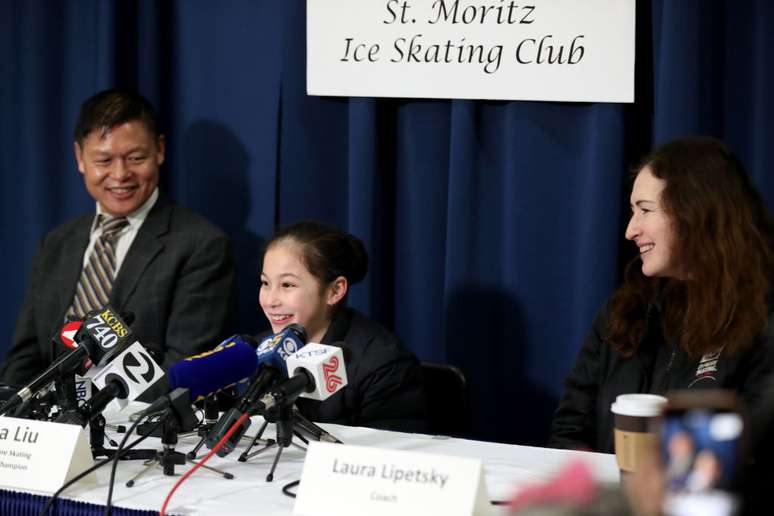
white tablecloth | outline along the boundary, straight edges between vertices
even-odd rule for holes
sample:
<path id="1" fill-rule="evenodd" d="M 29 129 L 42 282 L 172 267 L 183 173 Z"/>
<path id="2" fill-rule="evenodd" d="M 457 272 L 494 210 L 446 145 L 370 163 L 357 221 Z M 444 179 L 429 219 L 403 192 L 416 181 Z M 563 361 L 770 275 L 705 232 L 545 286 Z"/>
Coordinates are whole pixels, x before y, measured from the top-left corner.
<path id="1" fill-rule="evenodd" d="M 613 455 L 502 444 L 416 434 L 401 433 L 335 425 L 320 425 L 347 444 L 440 454 L 480 459 L 483 463 L 489 495 L 492 500 L 507 500 L 519 487 L 546 479 L 571 460 L 579 458 L 589 464 L 597 480 L 602 483 L 619 483 L 618 469 Z M 207 464 L 233 473 L 235 479 L 227 480 L 201 468 L 179 487 L 167 509 L 168 514 L 199 515 L 292 515 L 294 500 L 281 492 L 282 486 L 300 478 L 304 457 L 304 451 L 292 446 L 284 450 L 272 484 L 265 481 L 277 448 L 252 458 L 246 463 L 237 463 L 241 448 L 225 458 L 214 456 Z M 164 499 L 176 480 L 192 466 L 176 466 L 176 476 L 164 476 L 159 466 L 145 475 L 130 489 L 125 486 L 126 481 L 143 468 L 142 461 L 120 461 L 113 501 L 115 506 L 158 511 Z M 74 485 L 64 493 L 63 497 L 105 505 L 110 466 L 106 466 L 97 471 L 97 486 Z M 191 450 L 198 439 L 192 437 L 181 440 L 176 449 L 182 452 Z M 150 438 L 139 445 L 146 448 L 161 447 L 158 439 Z M 260 424 L 255 420 L 248 433 L 256 432 Z M 118 442 L 124 434 L 107 433 Z M 267 436 L 274 437 L 273 425 L 269 425 Z M 208 450 L 203 447 L 200 456 Z"/>

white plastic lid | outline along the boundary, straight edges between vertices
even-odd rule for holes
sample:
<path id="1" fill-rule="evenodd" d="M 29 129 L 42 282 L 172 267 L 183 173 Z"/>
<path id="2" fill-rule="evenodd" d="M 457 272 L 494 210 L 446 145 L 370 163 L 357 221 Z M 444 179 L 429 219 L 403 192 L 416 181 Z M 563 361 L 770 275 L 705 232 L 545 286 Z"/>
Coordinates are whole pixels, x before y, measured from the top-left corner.
<path id="1" fill-rule="evenodd" d="M 667 402 L 666 398 L 662 396 L 650 394 L 625 394 L 616 396 L 616 400 L 611 407 L 611 411 L 616 414 L 622 415 L 642 417 L 651 417 L 660 415 L 662 409 Z"/>

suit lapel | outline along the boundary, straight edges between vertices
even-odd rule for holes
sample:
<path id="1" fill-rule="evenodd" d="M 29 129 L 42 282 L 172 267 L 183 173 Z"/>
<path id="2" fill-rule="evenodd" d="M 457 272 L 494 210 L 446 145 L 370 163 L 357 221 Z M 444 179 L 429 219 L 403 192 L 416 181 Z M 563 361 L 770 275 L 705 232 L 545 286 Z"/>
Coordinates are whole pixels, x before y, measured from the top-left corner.
<path id="1" fill-rule="evenodd" d="M 140 278 L 148 266 L 157 255 L 163 251 L 164 245 L 159 238 L 168 232 L 172 210 L 172 204 L 160 197 L 159 198 L 140 228 L 127 254 L 115 280 L 111 297 L 111 304 L 117 309 L 123 309 L 135 289 Z"/>
<path id="2" fill-rule="evenodd" d="M 61 272 L 61 287 L 58 293 L 58 305 L 60 308 L 56 321 L 62 321 L 71 305 L 74 297 L 76 288 L 83 268 L 83 262 L 85 251 L 88 246 L 90 237 L 89 233 L 94 217 L 93 216 L 84 216 L 74 227 L 71 234 L 65 238 L 65 242 L 76 242 L 79 244 L 71 246 L 67 245 L 63 246 Z"/>

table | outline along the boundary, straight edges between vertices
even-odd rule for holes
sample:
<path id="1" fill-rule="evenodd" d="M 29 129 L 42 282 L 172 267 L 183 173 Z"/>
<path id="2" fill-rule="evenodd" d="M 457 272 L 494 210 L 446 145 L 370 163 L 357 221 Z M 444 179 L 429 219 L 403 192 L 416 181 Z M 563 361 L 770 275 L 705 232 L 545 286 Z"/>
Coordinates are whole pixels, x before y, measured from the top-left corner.
<path id="1" fill-rule="evenodd" d="M 519 487 L 546 479 L 574 459 L 581 459 L 590 466 L 598 482 L 608 484 L 618 484 L 619 474 L 614 455 L 494 443 L 427 435 L 393 432 L 346 426 L 323 424 L 321 426 L 347 444 L 457 456 L 482 460 L 489 494 L 492 500 L 508 500 Z M 241 449 L 224 458 L 214 456 L 207 464 L 232 473 L 236 478 L 227 480 L 201 468 L 179 487 L 168 506 L 167 513 L 182 515 L 292 515 L 294 500 L 282 493 L 281 487 L 300 478 L 304 457 L 304 451 L 292 446 L 283 452 L 272 483 L 267 483 L 265 479 L 273 460 L 276 448 L 252 458 L 246 463 L 236 462 Z M 145 475 L 131 489 L 125 486 L 126 481 L 143 469 L 142 461 L 120 461 L 113 498 L 114 507 L 158 512 L 167 494 L 175 482 L 190 466 L 176 466 L 176 475 L 172 477 L 163 475 L 161 468 L 156 467 Z M 74 485 L 64 493 L 63 498 L 105 506 L 109 476 L 109 465 L 97 471 L 97 485 Z M 192 436 L 182 439 L 175 449 L 185 452 L 193 448 L 198 439 Z M 161 448 L 160 440 L 151 437 L 139 445 L 145 448 Z M 260 427 L 260 418 L 256 418 L 247 433 L 251 434 Z M 274 437 L 273 425 L 268 426 L 266 436 Z M 123 434 L 107 433 L 118 442 Z M 114 415 L 107 418 L 114 422 L 124 416 Z M 204 447 L 199 455 L 207 451 Z"/>

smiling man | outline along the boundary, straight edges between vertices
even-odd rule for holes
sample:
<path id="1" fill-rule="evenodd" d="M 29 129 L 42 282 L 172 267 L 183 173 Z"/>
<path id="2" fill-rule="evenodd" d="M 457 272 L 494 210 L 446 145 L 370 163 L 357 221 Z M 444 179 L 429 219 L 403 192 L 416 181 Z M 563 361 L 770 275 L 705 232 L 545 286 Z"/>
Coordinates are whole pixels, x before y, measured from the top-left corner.
<path id="1" fill-rule="evenodd" d="M 134 212 L 148 200 L 157 188 L 160 165 L 163 163 L 165 154 L 164 137 L 151 134 L 142 121 L 134 120 L 117 126 L 103 132 L 95 130 L 74 143 L 75 154 L 79 170 L 83 174 L 86 188 L 104 212 L 114 216 L 126 216 Z"/>
<path id="2" fill-rule="evenodd" d="M 66 350 L 52 345 L 51 340 L 66 319 L 78 319 L 90 310 L 110 304 L 117 310 L 134 312 L 136 321 L 130 326 L 137 339 L 166 366 L 182 358 L 211 348 L 223 338 L 233 285 L 233 254 L 227 236 L 200 216 L 166 199 L 158 190 L 159 170 L 165 159 L 165 138 L 159 132 L 154 110 L 147 100 L 135 93 L 119 90 L 106 90 L 83 102 L 75 129 L 74 154 L 87 190 L 96 202 L 96 211 L 61 225 L 44 237 L 33 263 L 28 291 L 18 319 L 12 344 L 2 368 L 2 381 L 22 385 L 44 370 L 58 354 Z"/>

